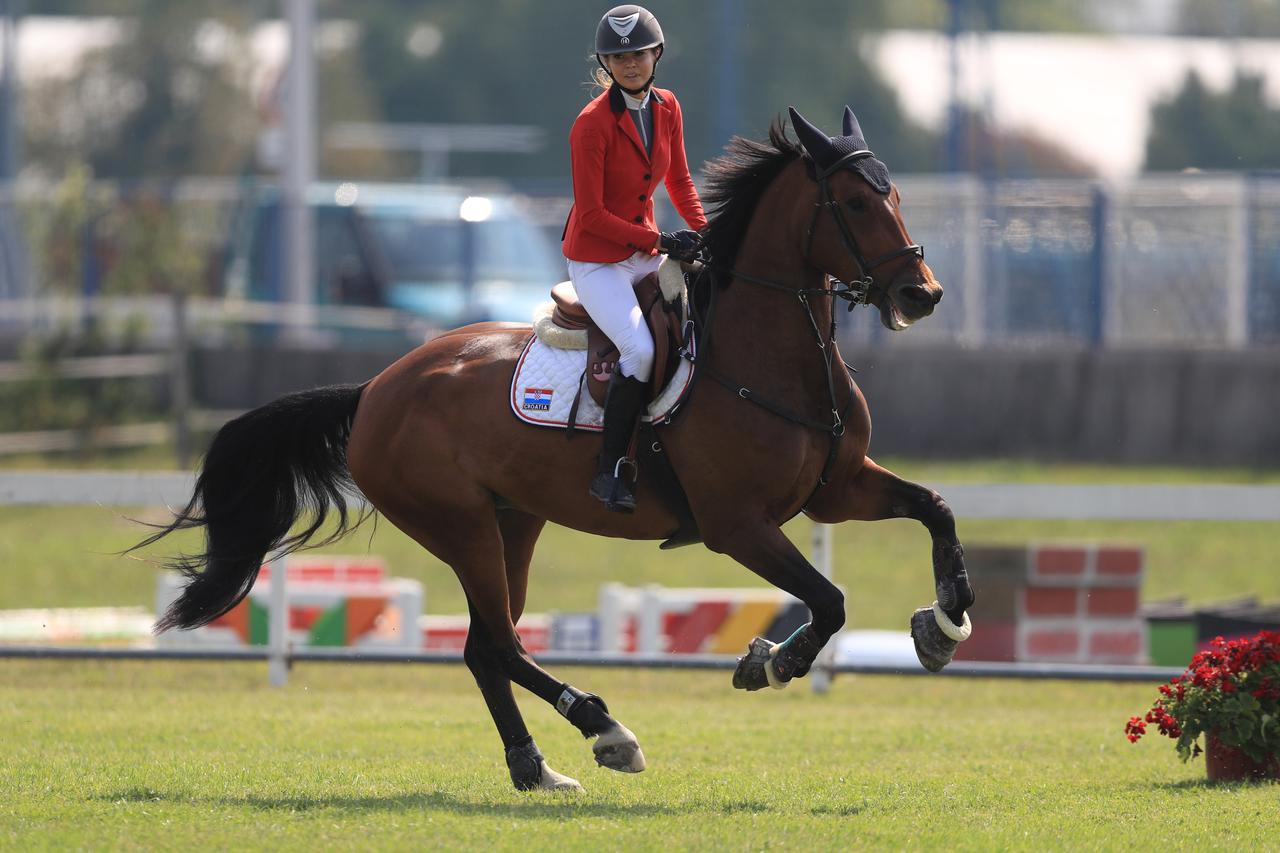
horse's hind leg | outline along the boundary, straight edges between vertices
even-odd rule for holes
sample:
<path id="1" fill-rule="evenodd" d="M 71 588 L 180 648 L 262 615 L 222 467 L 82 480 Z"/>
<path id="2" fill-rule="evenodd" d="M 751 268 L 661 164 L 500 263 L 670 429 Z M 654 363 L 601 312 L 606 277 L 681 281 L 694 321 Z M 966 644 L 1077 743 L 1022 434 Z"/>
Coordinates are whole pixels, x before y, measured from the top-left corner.
<path id="1" fill-rule="evenodd" d="M 389 517 L 397 525 L 452 568 L 464 588 L 473 612 L 473 625 L 483 625 L 485 643 L 478 659 L 483 670 L 492 668 L 554 706 L 587 738 L 596 738 L 593 749 L 598 764 L 624 772 L 639 772 L 645 768 L 644 756 L 633 734 L 610 716 L 602 699 L 554 678 L 533 661 L 524 649 L 514 626 L 511 592 L 508 581 L 502 534 L 491 505 L 471 511 L 458 508 L 456 498 L 454 507 L 434 506 L 431 512 L 414 512 L 413 518 L 431 518 L 431 525 L 406 520 L 405 513 Z M 523 607 L 524 592 L 522 580 L 515 600 Z M 502 709 L 513 707 L 501 702 L 501 692 L 496 693 Z M 532 538 L 524 545 L 532 553 Z"/>
<path id="2" fill-rule="evenodd" d="M 581 785 L 574 779 L 559 773 L 548 766 L 523 720 L 511 689 L 511 682 L 500 666 L 496 650 L 473 605 L 469 604 L 471 623 L 464 651 L 464 660 L 474 677 L 501 737 L 513 785 L 519 790 L 542 788 L 554 790 L 582 790 Z"/>
<path id="3" fill-rule="evenodd" d="M 519 791 L 540 788 L 559 790 L 581 790 L 581 785 L 575 780 L 551 769 L 545 762 L 526 726 L 512 692 L 510 680 L 498 664 L 495 648 L 473 604 L 469 601 L 471 622 L 464 653 L 465 662 L 473 674 L 501 737 L 512 782 Z M 499 527 L 502 537 L 511 622 L 518 622 L 524 607 L 529 565 L 537 538 L 545 520 L 515 511 L 505 511 L 499 514 Z"/>
<path id="4" fill-rule="evenodd" d="M 921 664 L 934 673 L 951 661 L 958 643 L 969 636 L 970 628 L 966 612 L 976 600 L 965 567 L 963 547 L 957 538 L 954 515 L 943 499 L 936 492 L 905 480 L 867 459 L 857 474 L 840 485 L 839 489 L 815 504 L 808 514 L 817 521 L 874 520 L 909 518 L 922 522 L 931 535 L 936 601 L 933 606 L 918 609 L 911 618 L 912 635 Z"/>

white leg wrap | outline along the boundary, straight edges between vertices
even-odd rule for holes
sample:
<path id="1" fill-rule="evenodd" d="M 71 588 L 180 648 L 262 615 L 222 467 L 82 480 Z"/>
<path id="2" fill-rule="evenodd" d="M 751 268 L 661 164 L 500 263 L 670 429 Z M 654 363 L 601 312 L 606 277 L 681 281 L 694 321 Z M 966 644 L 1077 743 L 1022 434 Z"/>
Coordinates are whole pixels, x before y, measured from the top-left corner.
<path id="1" fill-rule="evenodd" d="M 773 665 L 773 660 L 776 656 L 781 646 L 775 643 L 770 650 L 770 660 L 764 665 L 764 669 L 769 686 L 774 689 L 783 689 L 788 686 L 788 682 L 781 681 L 775 673 Z"/>
<path id="2" fill-rule="evenodd" d="M 958 643 L 968 639 L 971 634 L 972 628 L 971 622 L 967 611 L 963 617 L 963 624 L 958 626 L 949 618 L 936 601 L 932 605 L 933 612 L 938 625 L 945 635 Z"/>

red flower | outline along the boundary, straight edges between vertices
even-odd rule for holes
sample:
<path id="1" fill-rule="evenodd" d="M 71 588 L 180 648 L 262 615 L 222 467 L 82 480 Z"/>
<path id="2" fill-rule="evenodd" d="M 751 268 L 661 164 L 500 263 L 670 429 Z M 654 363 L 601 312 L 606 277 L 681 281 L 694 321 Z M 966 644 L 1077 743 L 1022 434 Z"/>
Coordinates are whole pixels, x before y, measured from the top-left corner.
<path id="1" fill-rule="evenodd" d="M 1132 716 L 1129 720 L 1125 728 L 1127 738 L 1131 743 L 1137 741 L 1145 732 L 1145 728 L 1146 724 L 1138 716 Z"/>
<path id="2" fill-rule="evenodd" d="M 1252 731 L 1243 748 L 1250 753 L 1280 755 L 1271 724 L 1264 722 L 1280 716 L 1280 631 L 1264 631 L 1252 638 L 1227 640 L 1216 636 L 1203 651 L 1194 655 L 1186 670 L 1158 688 L 1158 697 L 1143 717 L 1131 717 L 1125 728 L 1125 735 L 1131 743 L 1145 735 L 1148 724 L 1158 727 L 1160 733 L 1175 740 L 1179 756 L 1185 761 L 1201 753 L 1199 742 L 1201 735 L 1215 731 Z M 1248 693 L 1252 701 L 1244 704 L 1234 697 L 1239 693 Z"/>

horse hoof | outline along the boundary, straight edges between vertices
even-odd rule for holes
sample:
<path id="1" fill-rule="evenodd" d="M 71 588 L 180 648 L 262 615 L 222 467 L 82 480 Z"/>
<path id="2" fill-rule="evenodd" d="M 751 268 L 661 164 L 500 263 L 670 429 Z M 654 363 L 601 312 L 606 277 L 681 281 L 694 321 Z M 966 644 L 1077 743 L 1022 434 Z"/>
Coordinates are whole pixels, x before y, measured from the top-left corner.
<path id="1" fill-rule="evenodd" d="M 553 770 L 543 761 L 540 768 L 541 774 L 537 787 L 547 790 L 580 792 L 584 790 L 582 786 L 577 780 Z"/>
<path id="2" fill-rule="evenodd" d="M 513 785 L 517 790 L 524 791 L 539 789 L 581 791 L 582 787 L 576 780 L 555 771 L 548 766 L 534 743 L 508 748 L 506 757 Z"/>
<path id="3" fill-rule="evenodd" d="M 750 644 L 747 655 L 740 657 L 732 679 L 733 688 L 751 691 L 758 690 L 775 685 L 771 670 L 772 658 L 776 651 L 777 646 L 764 638 L 755 637 Z"/>
<path id="4" fill-rule="evenodd" d="M 526 791 L 535 789 L 581 791 L 582 787 L 576 780 L 555 771 L 548 766 L 534 743 L 508 748 L 506 757 L 513 785 L 517 790 Z"/>
<path id="5" fill-rule="evenodd" d="M 946 635 L 938 624 L 933 607 L 921 607 L 913 613 L 910 621 L 911 633 L 918 659 L 924 668 L 931 672 L 939 672 L 952 661 L 958 642 Z"/>
<path id="6" fill-rule="evenodd" d="M 646 768 L 645 758 L 636 738 L 629 730 L 619 724 L 598 736 L 592 747 L 597 764 L 603 767 L 620 772 L 639 773 Z"/>

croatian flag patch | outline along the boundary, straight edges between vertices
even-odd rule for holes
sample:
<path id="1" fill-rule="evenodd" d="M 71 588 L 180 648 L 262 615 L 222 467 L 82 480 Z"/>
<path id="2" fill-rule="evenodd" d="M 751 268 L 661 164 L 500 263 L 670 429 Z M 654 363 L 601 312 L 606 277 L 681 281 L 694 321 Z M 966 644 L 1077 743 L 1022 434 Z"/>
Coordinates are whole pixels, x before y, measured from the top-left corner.
<path id="1" fill-rule="evenodd" d="M 543 388 L 525 387 L 522 409 L 529 411 L 550 411 L 554 390 L 549 388 Z"/>

